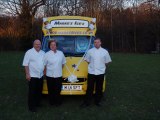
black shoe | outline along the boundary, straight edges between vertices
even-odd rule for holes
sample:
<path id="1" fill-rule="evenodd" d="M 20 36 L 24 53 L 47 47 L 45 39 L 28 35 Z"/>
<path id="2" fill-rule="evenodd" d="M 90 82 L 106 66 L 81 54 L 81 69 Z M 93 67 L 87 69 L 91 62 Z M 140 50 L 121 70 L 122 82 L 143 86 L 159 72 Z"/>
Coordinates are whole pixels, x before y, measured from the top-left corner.
<path id="1" fill-rule="evenodd" d="M 82 108 L 85 108 L 91 105 L 87 103 L 83 103 L 79 106 Z"/>
<path id="2" fill-rule="evenodd" d="M 29 108 L 29 111 L 35 113 L 38 111 L 34 108 Z"/>
<path id="3" fill-rule="evenodd" d="M 55 106 L 58 107 L 62 105 L 62 103 L 56 103 Z"/>
<path id="4" fill-rule="evenodd" d="M 36 107 L 42 107 L 42 105 L 41 104 L 37 104 Z"/>
<path id="5" fill-rule="evenodd" d="M 100 103 L 95 103 L 96 106 L 101 107 L 102 107 L 102 104 Z"/>
<path id="6" fill-rule="evenodd" d="M 54 106 L 56 104 L 52 102 L 48 103 L 52 106 Z"/>

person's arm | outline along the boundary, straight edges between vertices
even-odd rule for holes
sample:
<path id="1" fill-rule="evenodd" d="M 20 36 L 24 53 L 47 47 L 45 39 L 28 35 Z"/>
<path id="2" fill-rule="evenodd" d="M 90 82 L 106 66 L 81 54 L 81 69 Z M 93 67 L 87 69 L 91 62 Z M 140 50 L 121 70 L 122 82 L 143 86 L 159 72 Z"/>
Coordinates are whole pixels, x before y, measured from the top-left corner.
<path id="1" fill-rule="evenodd" d="M 43 70 L 44 75 L 46 75 L 46 65 L 44 68 L 44 72 Z"/>
<path id="2" fill-rule="evenodd" d="M 29 65 L 30 59 L 30 55 L 29 51 L 27 51 L 24 57 L 22 65 L 24 66 L 25 72 L 26 80 L 30 81 L 31 77 L 29 71 Z"/>
<path id="3" fill-rule="evenodd" d="M 62 67 L 63 68 L 64 67 L 66 63 L 66 59 L 63 53 L 61 54 L 63 54 Z"/>
<path id="4" fill-rule="evenodd" d="M 63 68 L 65 64 L 62 64 L 62 68 Z"/>
<path id="5" fill-rule="evenodd" d="M 84 59 L 89 65 L 90 61 L 90 54 L 87 52 L 86 57 L 85 55 Z"/>
<path id="6" fill-rule="evenodd" d="M 105 63 L 105 64 L 107 67 L 109 63 L 110 63 L 112 62 Z"/>
<path id="7" fill-rule="evenodd" d="M 112 61 L 110 56 L 108 52 L 107 50 L 105 57 L 105 64 L 107 68 L 108 64 L 110 64 Z"/>
<path id="8" fill-rule="evenodd" d="M 86 60 L 85 61 L 89 64 L 89 63 L 91 63 Z"/>
<path id="9" fill-rule="evenodd" d="M 30 81 L 31 77 L 29 71 L 29 67 L 27 66 L 25 66 L 25 68 L 26 80 Z"/>
<path id="10" fill-rule="evenodd" d="M 47 67 L 46 69 L 47 63 L 47 54 L 48 56 L 47 52 L 44 56 L 43 61 L 44 67 L 44 71 L 43 72 L 46 77 Z"/>

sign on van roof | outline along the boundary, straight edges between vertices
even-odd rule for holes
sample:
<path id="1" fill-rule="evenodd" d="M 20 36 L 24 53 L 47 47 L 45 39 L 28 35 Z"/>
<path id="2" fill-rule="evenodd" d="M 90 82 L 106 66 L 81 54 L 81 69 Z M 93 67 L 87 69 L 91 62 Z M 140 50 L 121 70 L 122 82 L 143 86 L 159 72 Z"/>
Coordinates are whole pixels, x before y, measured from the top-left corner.
<path id="1" fill-rule="evenodd" d="M 95 36 L 96 30 L 96 18 L 85 17 L 77 16 L 55 16 L 57 17 L 53 17 L 43 18 L 43 26 L 42 30 L 43 30 L 45 36 L 50 35 L 72 35 L 76 36 L 74 35 L 91 36 Z"/>

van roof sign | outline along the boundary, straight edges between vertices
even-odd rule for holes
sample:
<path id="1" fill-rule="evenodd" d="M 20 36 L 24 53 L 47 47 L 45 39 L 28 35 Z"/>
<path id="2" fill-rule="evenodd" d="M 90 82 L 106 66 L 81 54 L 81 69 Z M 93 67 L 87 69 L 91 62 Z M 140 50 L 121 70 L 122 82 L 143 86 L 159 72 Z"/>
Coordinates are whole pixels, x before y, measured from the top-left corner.
<path id="1" fill-rule="evenodd" d="M 74 35 L 91 36 L 95 36 L 96 30 L 96 18 L 85 17 L 79 16 L 57 16 L 53 17 L 43 18 L 43 27 L 42 29 L 45 36 L 50 35 Z"/>

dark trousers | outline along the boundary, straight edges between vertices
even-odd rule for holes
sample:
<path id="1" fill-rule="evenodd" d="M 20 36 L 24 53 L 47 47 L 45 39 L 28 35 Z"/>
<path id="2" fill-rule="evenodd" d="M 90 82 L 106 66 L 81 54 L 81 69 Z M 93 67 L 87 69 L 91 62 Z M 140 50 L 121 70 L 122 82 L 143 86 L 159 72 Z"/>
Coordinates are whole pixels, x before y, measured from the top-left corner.
<path id="1" fill-rule="evenodd" d="M 56 105 L 61 104 L 61 95 L 60 94 L 62 86 L 62 77 L 55 78 L 46 76 L 47 82 L 48 92 L 49 98 L 49 102 L 51 105 L 56 104 Z"/>
<path id="2" fill-rule="evenodd" d="M 104 79 L 104 74 L 98 75 L 88 74 L 87 89 L 86 96 L 85 97 L 85 101 L 83 101 L 87 104 L 90 104 L 91 100 L 91 99 L 93 95 L 94 87 L 95 89 L 95 103 L 99 103 L 101 100 L 102 96 L 102 92 Z"/>
<path id="3" fill-rule="evenodd" d="M 43 76 L 42 78 L 35 78 L 31 77 L 31 80 L 29 81 L 29 85 L 28 100 L 28 105 L 29 109 L 33 109 L 40 104 L 41 99 L 42 95 L 43 80 Z"/>

